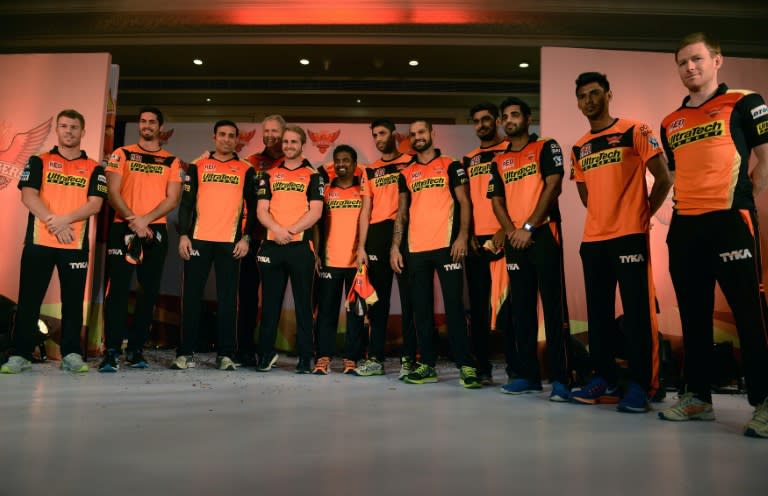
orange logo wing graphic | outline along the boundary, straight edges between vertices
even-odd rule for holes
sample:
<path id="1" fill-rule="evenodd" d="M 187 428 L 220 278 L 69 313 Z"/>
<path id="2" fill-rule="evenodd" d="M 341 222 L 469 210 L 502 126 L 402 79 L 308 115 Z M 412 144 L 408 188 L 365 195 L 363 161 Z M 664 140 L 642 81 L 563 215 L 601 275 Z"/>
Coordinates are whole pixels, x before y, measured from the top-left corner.
<path id="1" fill-rule="evenodd" d="M 256 133 L 256 129 L 246 132 L 240 133 L 238 136 L 238 142 L 236 146 L 236 152 L 241 152 L 244 147 L 249 143 Z"/>
<path id="2" fill-rule="evenodd" d="M 314 132 L 308 129 L 307 132 L 313 144 L 317 147 L 320 152 L 324 154 L 333 143 L 337 140 L 341 133 L 340 129 L 334 132 L 322 131 Z"/>
<path id="3" fill-rule="evenodd" d="M 26 132 L 16 134 L 12 139 L 8 147 L 0 151 L 0 189 L 4 189 L 9 184 L 11 180 L 18 180 L 21 175 L 22 170 L 30 156 L 39 152 L 50 131 L 53 117 Z"/>
<path id="4" fill-rule="evenodd" d="M 413 155 L 415 154 L 415 150 L 412 149 L 409 138 L 409 134 L 402 134 L 396 131 L 394 135 L 398 144 L 397 148 L 400 153 L 403 153 Z"/>
<path id="5" fill-rule="evenodd" d="M 160 142 L 161 146 L 165 145 L 170 139 L 173 135 L 174 134 L 174 130 L 173 128 L 167 131 L 160 131 L 159 136 L 160 134 Z"/>
<path id="6" fill-rule="evenodd" d="M 9 147 L 4 150 L 0 151 L 0 162 L 7 164 L 12 164 L 20 168 L 23 168 L 30 156 L 40 151 L 40 148 L 49 134 L 53 117 L 26 132 L 16 134 L 11 141 Z"/>

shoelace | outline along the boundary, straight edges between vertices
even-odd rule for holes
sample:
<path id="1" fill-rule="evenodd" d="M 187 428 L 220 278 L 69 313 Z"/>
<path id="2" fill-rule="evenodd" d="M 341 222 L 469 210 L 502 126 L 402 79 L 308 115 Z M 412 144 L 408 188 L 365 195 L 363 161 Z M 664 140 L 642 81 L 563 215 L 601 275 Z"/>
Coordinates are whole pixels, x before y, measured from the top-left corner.
<path id="1" fill-rule="evenodd" d="M 476 370 L 474 368 L 467 366 L 463 366 L 462 365 L 461 370 L 462 375 L 466 378 L 477 378 Z"/>

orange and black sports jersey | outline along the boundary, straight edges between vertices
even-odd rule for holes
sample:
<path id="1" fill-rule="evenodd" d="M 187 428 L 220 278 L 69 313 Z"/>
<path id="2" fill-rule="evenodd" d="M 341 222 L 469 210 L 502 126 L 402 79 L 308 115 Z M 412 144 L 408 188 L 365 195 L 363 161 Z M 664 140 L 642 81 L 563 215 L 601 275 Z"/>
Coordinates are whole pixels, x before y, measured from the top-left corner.
<path id="1" fill-rule="evenodd" d="M 571 179 L 585 184 L 588 192 L 587 216 L 584 228 L 584 241 L 598 241 L 647 232 L 649 227 L 649 208 L 647 187 L 645 177 L 646 169 L 645 164 L 652 158 L 663 152 L 650 127 L 643 123 L 625 119 L 615 119 L 613 123 L 605 129 L 588 132 L 573 145 L 571 160 Z"/>
<path id="2" fill-rule="evenodd" d="M 413 160 L 413 155 L 402 154 L 396 158 L 391 160 L 379 159 L 365 169 L 361 179 L 361 195 L 370 197 L 372 206 L 369 223 L 373 224 L 388 220 L 394 220 L 397 214 L 398 204 L 398 180 L 399 172 Z"/>
<path id="3" fill-rule="evenodd" d="M 488 187 L 491 177 L 492 161 L 495 156 L 506 151 L 509 144 L 505 140 L 495 145 L 487 147 L 478 147 L 463 158 L 463 165 L 469 178 L 469 188 L 472 207 L 473 233 L 477 236 L 493 235 L 500 229 L 500 225 L 493 212 L 492 203 L 487 196 Z"/>
<path id="4" fill-rule="evenodd" d="M 322 228 L 321 254 L 324 267 L 349 268 L 356 266 L 356 250 L 358 242 L 358 222 L 362 204 L 359 178 L 355 177 L 352 185 L 348 187 L 342 187 L 338 185 L 338 180 L 334 180 L 330 185 L 325 187 L 325 201 Z"/>
<path id="5" fill-rule="evenodd" d="M 218 242 L 234 242 L 239 240 L 242 234 L 241 220 L 243 213 L 243 201 L 249 206 L 244 231 L 248 233 L 255 218 L 255 192 L 254 169 L 249 163 L 239 159 L 236 154 L 231 160 L 223 161 L 215 159 L 212 153 L 206 158 L 199 159 L 190 164 L 185 179 L 179 213 L 179 235 L 186 235 L 198 240 Z"/>
<path id="6" fill-rule="evenodd" d="M 330 184 L 336 178 L 336 174 L 334 166 L 334 162 L 329 162 L 318 167 L 317 170 L 326 185 Z M 366 168 L 361 164 L 357 164 L 354 171 L 354 176 L 359 178 L 362 177 L 364 168 Z"/>
<path id="7" fill-rule="evenodd" d="M 415 156 L 412 163 L 401 171 L 398 181 L 400 193 L 407 193 L 409 200 L 408 249 L 412 253 L 448 248 L 458 233 L 458 226 L 460 217 L 459 206 L 455 198 L 454 189 L 469 182 L 461 163 L 448 156 L 442 156 L 437 149 L 435 158 L 428 163 L 422 165 Z"/>
<path id="8" fill-rule="evenodd" d="M 520 228 L 527 222 L 539 201 L 542 192 L 544 188 L 544 179 L 548 176 L 556 174 L 564 175 L 562 150 L 557 142 L 551 139 L 540 139 L 532 133 L 527 144 L 519 151 L 510 150 L 505 153 L 498 155 L 493 159 L 492 178 L 488 187 L 488 198 L 497 197 L 505 197 L 508 215 L 516 227 Z M 555 201 L 545 221 L 560 221 L 560 215 L 557 203 Z"/>
<path id="9" fill-rule="evenodd" d="M 77 159 L 69 160 L 61 155 L 55 146 L 50 152 L 30 157 L 21 175 L 18 188 L 32 188 L 38 190 L 41 201 L 52 214 L 65 214 L 73 211 L 85 204 L 90 196 L 107 198 L 107 186 L 103 168 L 94 161 L 88 158 L 84 151 Z M 68 244 L 60 243 L 56 237 L 49 232 L 44 221 L 35 217 L 30 211 L 26 230 L 25 243 L 56 248 L 71 249 L 88 249 L 88 219 L 72 223 L 71 226 L 74 231 L 74 240 Z"/>
<path id="10" fill-rule="evenodd" d="M 269 200 L 269 211 L 275 221 L 282 226 L 287 227 L 297 222 L 309 209 L 309 201 L 323 201 L 323 179 L 307 160 L 304 160 L 300 166 L 294 169 L 287 169 L 283 161 L 276 167 L 264 173 L 263 177 L 258 181 L 257 194 L 257 200 Z M 310 231 L 294 234 L 292 241 L 311 240 Z M 267 239 L 273 240 L 274 236 L 272 232 L 267 230 Z"/>
<path id="11" fill-rule="evenodd" d="M 768 108 L 759 94 L 744 90 L 730 90 L 722 83 L 715 94 L 708 101 L 697 107 L 687 107 L 688 97 L 683 101 L 683 106 L 665 118 L 661 126 L 661 138 L 669 163 L 670 170 L 675 171 L 674 198 L 676 212 L 682 215 L 695 215 L 720 210 L 755 208 L 752 192 L 752 184 L 748 174 L 748 161 L 752 148 L 768 142 Z"/>
<path id="12" fill-rule="evenodd" d="M 144 215 L 153 210 L 166 196 L 168 182 L 181 182 L 182 174 L 181 161 L 166 150 L 150 151 L 145 150 L 137 144 L 120 147 L 113 152 L 105 168 L 108 173 L 115 173 L 122 176 L 120 194 L 128 207 L 138 216 Z M 166 223 L 166 216 L 157 219 L 152 223 Z M 120 222 L 125 220 L 117 213 L 114 221 Z"/>
<path id="13" fill-rule="evenodd" d="M 282 156 L 276 159 L 269 156 L 265 148 L 262 152 L 251 154 L 245 160 L 253 165 L 255 174 L 254 180 L 257 185 L 263 174 L 263 173 L 275 167 L 282 160 Z M 250 235 L 255 240 L 262 240 L 266 238 L 266 229 L 258 221 L 254 221 Z M 247 216 L 247 205 L 246 207 L 246 218 Z"/>

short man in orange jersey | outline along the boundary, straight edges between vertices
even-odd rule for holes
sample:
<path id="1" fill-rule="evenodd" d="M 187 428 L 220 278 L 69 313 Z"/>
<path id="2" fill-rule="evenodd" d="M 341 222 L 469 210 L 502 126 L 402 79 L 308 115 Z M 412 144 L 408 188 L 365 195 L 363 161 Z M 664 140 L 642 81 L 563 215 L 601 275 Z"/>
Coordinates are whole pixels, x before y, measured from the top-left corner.
<path id="1" fill-rule="evenodd" d="M 540 293 L 543 306 L 550 379 L 552 383 L 550 401 L 569 401 L 571 376 L 569 322 L 565 294 L 560 216 L 557 200 L 560 193 L 563 174 L 563 156 L 559 145 L 554 139 L 542 139 L 530 133 L 531 111 L 526 102 L 511 96 L 500 104 L 501 120 L 509 141 L 508 151 L 493 158 L 492 178 L 488 188 L 488 197 L 492 199 L 494 212 L 502 228 L 495 236 L 497 247 L 504 243 L 510 284 L 510 325 L 517 347 L 517 370 L 520 375 L 501 387 L 503 392 L 509 394 L 533 393 L 542 391 L 539 362 L 537 357 L 538 331 L 538 316 L 537 301 Z"/>
<path id="2" fill-rule="evenodd" d="M 753 418 L 745 425 L 744 435 L 768 438 L 768 335 L 764 289 L 761 283 L 760 245 L 754 198 L 763 192 L 768 184 L 768 106 L 759 94 L 744 90 L 729 90 L 725 84 L 718 84 L 718 72 L 723 63 L 719 44 L 704 33 L 695 33 L 683 39 L 675 54 L 679 77 L 689 93 L 680 107 L 661 122 L 661 137 L 671 170 L 675 173 L 674 210 L 668 236 L 670 271 L 678 302 L 684 339 L 686 389 L 675 406 L 658 413 L 665 420 L 714 420 L 710 388 L 710 370 L 712 366 L 714 289 L 717 281 L 731 306 L 739 336 L 749 403 L 756 407 Z M 749 167 L 750 155 L 756 159 L 751 173 Z"/>
<path id="3" fill-rule="evenodd" d="M 325 205 L 322 220 L 315 227 L 315 244 L 318 248 L 317 268 L 319 288 L 317 326 L 317 359 L 312 373 L 326 376 L 330 371 L 331 360 L 335 352 L 340 302 L 352 286 L 357 270 L 356 258 L 358 239 L 358 222 L 362 203 L 359 177 L 355 175 L 357 164 L 357 153 L 351 146 L 341 144 L 333 150 L 335 178 L 325 187 L 324 198 Z M 363 315 L 358 315 L 353 307 L 346 312 L 346 331 L 343 358 L 343 374 L 353 374 L 362 353 Z"/>
<path id="4" fill-rule="evenodd" d="M 80 147 L 85 130 L 84 117 L 77 111 L 69 109 L 60 112 L 56 119 L 56 132 L 58 143 L 51 151 L 30 157 L 22 173 L 18 186 L 21 191 L 22 202 L 30 210 L 20 266 L 19 296 L 15 323 L 13 356 L 0 368 L 1 373 L 18 373 L 30 368 L 40 309 L 55 266 L 58 271 L 61 291 L 61 338 L 62 370 L 78 373 L 89 371 L 81 356 L 82 307 L 87 275 L 89 246 L 88 219 L 99 211 L 107 192 L 106 178 L 102 167 L 87 157 Z"/>
<path id="5" fill-rule="evenodd" d="M 398 179 L 399 191 L 398 212 L 394 227 L 390 258 L 393 270 L 398 273 L 403 270 L 403 258 L 400 248 L 403 234 L 407 223 L 408 235 L 407 252 L 414 317 L 421 353 L 421 363 L 403 379 L 407 384 L 418 384 L 438 382 L 435 367 L 437 355 L 434 340 L 433 279 L 436 270 L 440 283 L 444 304 L 449 338 L 453 355 L 460 372 L 460 383 L 466 388 L 481 388 L 471 354 L 463 302 L 463 260 L 467 253 L 470 221 L 471 215 L 466 173 L 459 162 L 442 154 L 433 145 L 434 133 L 431 123 L 425 120 L 416 120 L 410 124 L 409 134 L 412 147 L 417 153 L 410 165 L 402 170 Z"/>
<path id="6" fill-rule="evenodd" d="M 235 123 L 229 120 L 219 120 L 214 126 L 215 151 L 209 152 L 208 157 L 195 160 L 189 167 L 186 175 L 179 214 L 179 253 L 184 262 L 184 278 L 182 304 L 182 340 L 171 368 L 184 369 L 194 367 L 193 355 L 198 339 L 203 292 L 212 264 L 215 268 L 217 300 L 217 352 L 216 367 L 220 370 L 235 370 L 236 366 L 232 359 L 235 349 L 236 334 L 237 278 L 239 260 L 249 252 L 250 235 L 255 218 L 255 170 L 249 163 L 239 159 L 235 151 L 239 130 Z M 245 201 L 247 217 L 243 226 L 243 205 Z"/>
<path id="7" fill-rule="evenodd" d="M 287 124 L 282 137 L 284 159 L 279 165 L 264 173 L 257 186 L 257 217 L 268 231 L 257 257 L 263 282 L 262 324 L 258 345 L 259 361 L 256 369 L 267 373 L 278 360 L 274 347 L 286 284 L 290 276 L 295 307 L 296 325 L 296 345 L 299 356 L 296 373 L 311 373 L 312 341 L 312 308 L 311 297 L 314 268 L 314 255 L 310 246 L 311 228 L 321 218 L 323 207 L 323 181 L 319 174 L 302 155 L 302 148 L 306 141 L 306 134 L 301 127 Z"/>
<path id="8" fill-rule="evenodd" d="M 571 157 L 572 168 L 571 179 L 575 180 L 581 200 L 588 210 L 580 252 L 583 264 L 588 316 L 589 346 L 595 374 L 587 385 L 572 392 L 572 401 L 583 404 L 618 403 L 618 411 L 641 413 L 648 410 L 648 398 L 653 396 L 658 386 L 658 331 L 655 313 L 655 296 L 649 253 L 649 219 L 662 204 L 672 184 L 660 145 L 650 127 L 645 123 L 610 116 L 609 103 L 612 97 L 609 83 L 604 73 L 589 72 L 579 75 L 576 81 L 576 94 L 579 108 L 588 120 L 591 129 L 574 144 Z M 617 283 L 621 294 L 624 327 L 628 337 L 629 381 L 622 395 L 617 385 L 618 379 L 613 346 L 615 339 L 615 298 Z M 646 169 L 654 176 L 654 183 L 649 195 L 646 184 Z"/>
<path id="9" fill-rule="evenodd" d="M 99 372 L 117 372 L 123 338 L 128 334 L 127 361 L 134 368 L 148 367 L 141 351 L 149 334 L 155 302 L 159 291 L 163 267 L 168 248 L 166 215 L 178 205 L 181 191 L 181 163 L 179 159 L 161 147 L 160 134 L 164 121 L 162 112 L 154 107 L 143 107 L 139 113 L 139 143 L 119 148 L 112 153 L 106 167 L 110 204 L 115 211 L 115 219 L 110 227 L 107 249 L 106 273 L 108 282 L 105 303 L 105 355 L 99 367 Z M 135 269 L 140 288 L 137 294 L 133 324 L 130 329 L 126 329 L 129 290 Z M 143 257 L 140 264 L 135 265 L 136 260 L 127 260 L 127 241 L 142 239 Z"/>
<path id="10" fill-rule="evenodd" d="M 357 264 L 367 264 L 370 281 L 377 292 L 379 301 L 369 309 L 370 334 L 367 359 L 360 364 L 356 370 L 358 376 L 384 375 L 383 363 L 393 277 L 393 271 L 389 261 L 393 230 L 398 204 L 398 173 L 412 160 L 412 156 L 398 151 L 394 123 L 387 119 L 379 119 L 372 122 L 371 130 L 375 145 L 382 157 L 362 171 L 361 188 L 363 204 L 360 216 Z M 408 280 L 408 271 L 405 267 L 397 276 L 400 301 L 402 338 L 400 380 L 404 379 L 415 368 L 417 344 Z M 407 242 L 401 242 L 401 250 L 405 249 Z"/>
<path id="11" fill-rule="evenodd" d="M 254 334 L 257 322 L 259 305 L 259 290 L 261 279 L 256 258 L 261 243 L 265 238 L 266 233 L 264 227 L 258 222 L 253 222 L 252 231 L 248 234 L 251 239 L 248 254 L 241 259 L 239 280 L 238 295 L 240 303 L 238 311 L 238 326 L 237 361 L 243 365 L 256 365 Z M 254 166 L 255 176 L 254 180 L 257 184 L 263 173 L 277 164 L 283 158 L 282 147 L 282 133 L 285 126 L 285 121 L 281 115 L 271 115 L 264 118 L 262 122 L 262 140 L 265 148 L 260 152 L 249 155 L 245 160 Z"/>
<path id="12" fill-rule="evenodd" d="M 474 106 L 468 111 L 481 145 L 463 157 L 462 163 L 469 179 L 469 191 L 472 204 L 472 220 L 469 253 L 466 259 L 466 273 L 469 292 L 472 342 L 480 381 L 485 385 L 492 384 L 492 366 L 490 360 L 490 310 L 499 306 L 498 301 L 491 305 L 492 287 L 492 262 L 503 259 L 504 254 L 501 249 L 495 250 L 485 244 L 499 231 L 500 226 L 493 212 L 492 203 L 487 197 L 488 184 L 491 178 L 492 158 L 507 150 L 507 143 L 498 132 L 499 114 L 497 106 L 487 101 Z M 508 368 L 508 374 L 514 374 L 514 364 L 512 340 L 508 339 L 506 349 Z M 499 329 L 505 326 L 502 311 Z M 507 281 L 507 274 L 503 273 L 503 280 Z M 500 307 L 506 310 L 507 304 Z"/>

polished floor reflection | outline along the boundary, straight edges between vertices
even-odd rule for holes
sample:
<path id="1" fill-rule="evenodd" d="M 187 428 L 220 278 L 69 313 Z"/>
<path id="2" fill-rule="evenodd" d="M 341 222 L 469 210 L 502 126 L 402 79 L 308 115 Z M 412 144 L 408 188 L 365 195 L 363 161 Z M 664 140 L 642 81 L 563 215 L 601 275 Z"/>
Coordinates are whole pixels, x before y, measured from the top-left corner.
<path id="1" fill-rule="evenodd" d="M 440 383 L 420 386 L 402 384 L 396 378 L 396 363 L 390 360 L 386 377 L 363 378 L 341 375 L 337 361 L 330 376 L 294 375 L 295 359 L 282 357 L 276 369 L 266 374 L 246 369 L 226 373 L 213 369 L 213 355 L 203 355 L 196 370 L 168 371 L 169 352 L 149 352 L 151 369 L 74 376 L 58 371 L 58 361 L 34 366 L 32 371 L 16 376 L 1 376 L 2 406 L 0 465 L 2 472 L 0 495 L 42 495 L 46 488 L 61 495 L 287 494 L 421 494 L 425 495 L 534 494 L 604 494 L 639 495 L 766 494 L 768 490 L 768 441 L 742 437 L 741 428 L 753 412 L 743 396 L 715 396 L 717 421 L 679 424 L 657 420 L 655 414 L 618 414 L 612 406 L 589 407 L 549 402 L 547 394 L 513 397 L 498 393 L 498 387 L 464 391 L 458 384 L 458 371 L 444 363 L 439 369 Z M 505 377 L 500 364 L 495 376 L 498 383 Z"/>

